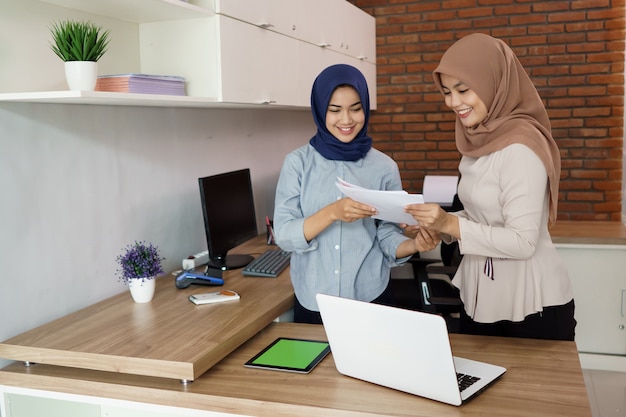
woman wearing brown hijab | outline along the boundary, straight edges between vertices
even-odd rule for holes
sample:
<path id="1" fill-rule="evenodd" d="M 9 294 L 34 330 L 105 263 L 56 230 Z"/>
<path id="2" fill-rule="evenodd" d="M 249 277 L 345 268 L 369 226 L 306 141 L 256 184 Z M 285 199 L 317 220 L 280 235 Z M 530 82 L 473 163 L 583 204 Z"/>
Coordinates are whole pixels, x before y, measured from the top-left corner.
<path id="1" fill-rule="evenodd" d="M 484 34 L 473 34 L 460 39 L 447 50 L 433 74 L 435 83 L 443 95 L 446 105 L 456 113 L 455 140 L 462 157 L 459 167 L 461 178 L 457 192 L 465 209 L 455 213 L 447 213 L 436 204 L 411 205 L 406 209 L 421 225 L 441 232 L 444 242 L 458 241 L 463 258 L 452 284 L 459 288 L 464 307 L 461 319 L 461 332 L 465 333 L 520 337 L 573 340 L 575 327 L 573 293 L 568 274 L 550 238 L 548 228 L 556 219 L 560 170 L 560 153 L 551 133 L 550 121 L 537 91 L 513 52 L 503 41 Z"/>

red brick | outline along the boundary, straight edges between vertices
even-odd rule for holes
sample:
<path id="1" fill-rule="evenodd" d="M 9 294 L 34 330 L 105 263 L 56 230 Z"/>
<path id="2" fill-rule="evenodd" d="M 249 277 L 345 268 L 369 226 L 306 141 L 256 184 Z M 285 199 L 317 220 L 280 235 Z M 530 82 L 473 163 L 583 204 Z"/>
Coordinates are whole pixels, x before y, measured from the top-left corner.
<path id="1" fill-rule="evenodd" d="M 585 11 L 575 12 L 569 11 L 571 12 L 562 12 L 550 13 L 548 16 L 548 22 L 554 23 L 555 22 L 573 22 L 584 21 L 586 17 Z"/>
<path id="2" fill-rule="evenodd" d="M 513 48 L 542 97 L 552 122 L 552 131 L 562 155 L 562 178 L 558 219 L 621 220 L 622 169 L 624 124 L 624 0 L 448 0 L 436 1 L 414 0 L 349 0 L 377 18 L 377 77 L 378 109 L 371 115 L 369 131 L 375 142 L 375 146 L 393 157 L 399 165 L 405 188 L 420 192 L 425 174 L 456 175 L 460 158 L 454 142 L 455 117 L 445 105 L 432 80 L 432 72 L 444 52 L 455 40 L 474 32 L 486 33 L 501 38 Z"/>

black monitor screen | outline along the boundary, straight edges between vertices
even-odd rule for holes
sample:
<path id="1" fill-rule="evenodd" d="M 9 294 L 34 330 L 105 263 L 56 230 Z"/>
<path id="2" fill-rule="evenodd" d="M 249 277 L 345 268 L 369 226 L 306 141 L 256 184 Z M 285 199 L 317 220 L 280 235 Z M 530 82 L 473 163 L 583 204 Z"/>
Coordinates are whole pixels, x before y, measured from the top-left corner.
<path id="1" fill-rule="evenodd" d="M 258 235 L 255 209 L 249 168 L 198 179 L 209 255 L 209 265 L 223 270 L 244 267 L 254 258 L 249 255 L 227 255 L 228 251 L 238 245 Z"/>

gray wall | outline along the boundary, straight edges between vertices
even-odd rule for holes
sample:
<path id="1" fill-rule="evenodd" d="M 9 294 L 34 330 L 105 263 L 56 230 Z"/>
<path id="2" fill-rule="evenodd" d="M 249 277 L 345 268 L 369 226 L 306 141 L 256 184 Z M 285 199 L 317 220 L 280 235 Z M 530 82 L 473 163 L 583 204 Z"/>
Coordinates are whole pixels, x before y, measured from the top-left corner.
<path id="1" fill-rule="evenodd" d="M 145 239 L 159 246 L 164 256 L 166 270 L 178 269 L 183 257 L 207 249 L 197 182 L 198 177 L 246 167 L 251 169 L 260 232 L 264 230 L 263 216 L 272 213 L 275 186 L 282 161 L 287 152 L 308 140 L 313 130 L 310 113 L 299 111 L 175 109 L 97 106 L 0 103 L 0 264 L 4 267 L 0 279 L 0 341 L 126 289 L 115 277 L 115 258 L 126 244 Z"/>

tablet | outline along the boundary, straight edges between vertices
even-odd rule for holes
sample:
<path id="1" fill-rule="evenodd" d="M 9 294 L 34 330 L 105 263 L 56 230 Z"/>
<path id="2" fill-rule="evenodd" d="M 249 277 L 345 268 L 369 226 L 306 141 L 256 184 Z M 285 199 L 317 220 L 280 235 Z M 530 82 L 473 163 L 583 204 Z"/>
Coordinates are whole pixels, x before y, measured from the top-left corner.
<path id="1" fill-rule="evenodd" d="M 243 365 L 247 367 L 302 373 L 309 373 L 330 351 L 330 344 L 326 341 L 286 338 L 278 338 Z"/>

